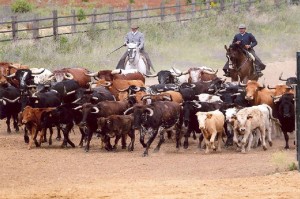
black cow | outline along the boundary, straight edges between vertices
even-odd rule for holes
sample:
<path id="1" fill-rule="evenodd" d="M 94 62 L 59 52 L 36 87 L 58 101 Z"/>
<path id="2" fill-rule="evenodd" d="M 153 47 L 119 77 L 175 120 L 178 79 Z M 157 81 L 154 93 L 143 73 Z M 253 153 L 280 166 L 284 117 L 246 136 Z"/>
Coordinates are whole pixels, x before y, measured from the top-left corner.
<path id="1" fill-rule="evenodd" d="M 0 119 L 2 119 L 7 118 L 6 122 L 7 126 L 7 132 L 10 133 L 11 133 L 10 123 L 10 119 L 13 118 L 13 124 L 16 131 L 17 132 L 19 131 L 18 122 L 18 114 L 21 110 L 21 105 L 19 102 L 20 94 L 20 90 L 10 85 L 6 85 L 4 86 L 0 86 Z"/>
<path id="2" fill-rule="evenodd" d="M 282 77 L 283 73 L 282 72 L 279 78 L 279 80 L 284 81 L 286 81 L 286 85 L 289 86 L 291 86 L 297 84 L 297 77 L 290 77 L 286 79 L 283 79 Z"/>
<path id="3" fill-rule="evenodd" d="M 65 103 L 71 103 L 76 100 L 76 98 L 75 94 L 76 90 L 80 88 L 79 83 L 74 80 L 63 80 L 63 81 L 55 83 L 51 88 L 51 89 L 55 90 L 59 93 L 61 101 L 62 101 Z"/>
<path id="4" fill-rule="evenodd" d="M 146 148 L 142 156 L 147 156 L 149 148 L 151 144 L 159 132 L 160 134 L 160 138 L 159 142 L 154 151 L 159 151 L 161 145 L 164 141 L 164 129 L 168 129 L 174 127 L 176 131 L 176 148 L 179 148 L 180 136 L 182 124 L 182 111 L 181 107 L 178 103 L 165 101 L 158 101 L 148 105 L 136 105 L 127 110 L 124 114 L 128 114 L 133 111 L 134 121 L 134 129 L 140 130 L 140 141 L 144 148 Z M 149 133 L 149 139 L 145 145 L 144 138 L 146 133 Z"/>
<path id="5" fill-rule="evenodd" d="M 170 71 L 166 70 L 161 70 L 161 71 L 154 75 L 144 75 L 147 77 L 158 77 L 158 80 L 159 84 L 177 84 L 178 82 L 178 81 L 176 77 L 181 76 L 179 75 L 173 75 Z"/>
<path id="6" fill-rule="evenodd" d="M 84 151 L 89 152 L 90 142 L 93 134 L 96 133 L 97 129 L 97 118 L 102 117 L 107 117 L 111 115 L 122 115 L 123 113 L 130 105 L 127 101 L 103 101 L 96 104 L 86 103 L 75 108 L 75 110 L 83 109 L 82 110 L 82 119 L 80 123 L 79 122 L 79 127 L 84 128 L 86 128 L 87 144 Z M 110 145 L 106 148 L 111 151 L 111 145 Z"/>
<path id="7" fill-rule="evenodd" d="M 286 142 L 285 149 L 289 149 L 289 145 L 288 143 L 289 139 L 288 132 L 293 132 L 295 129 L 295 115 L 294 98 L 294 94 L 289 93 L 285 93 L 287 94 L 283 94 L 280 98 L 274 100 L 275 106 L 278 107 L 278 118 L 281 124 L 281 128 L 283 132 L 285 139 Z"/>
<path id="8" fill-rule="evenodd" d="M 75 96 L 76 100 L 71 103 L 75 103 L 80 104 L 89 103 L 96 104 L 101 101 L 116 101 L 114 96 L 112 95 L 110 91 L 105 88 L 105 87 L 104 87 L 101 86 L 90 89 L 86 89 L 80 88 L 75 91 Z"/>
<path id="9" fill-rule="evenodd" d="M 156 85 L 151 85 L 149 88 L 149 93 L 152 94 L 157 94 L 161 92 L 170 91 L 177 91 L 179 90 L 179 86 L 175 84 L 154 84 Z"/>
<path id="10" fill-rule="evenodd" d="M 63 147 L 67 147 L 67 143 L 68 143 L 73 147 L 75 147 L 74 143 L 69 139 L 69 134 L 75 123 L 75 124 L 79 124 L 82 118 L 82 114 L 78 110 L 74 110 L 74 108 L 78 106 L 77 104 L 64 104 L 49 112 L 46 112 L 42 114 L 41 119 L 41 126 L 44 128 L 52 127 L 56 126 L 57 127 L 63 131 L 64 138 L 63 142 L 61 146 Z M 82 135 L 81 142 L 80 140 L 79 146 L 83 147 L 84 132 L 82 128 L 80 128 L 80 131 Z"/>

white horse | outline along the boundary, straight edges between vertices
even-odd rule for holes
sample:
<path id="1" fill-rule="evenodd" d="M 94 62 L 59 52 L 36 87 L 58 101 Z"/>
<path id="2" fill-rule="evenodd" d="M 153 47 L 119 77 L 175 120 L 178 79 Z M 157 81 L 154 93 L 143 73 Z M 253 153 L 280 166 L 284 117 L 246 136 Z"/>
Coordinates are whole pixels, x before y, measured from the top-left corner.
<path id="1" fill-rule="evenodd" d="M 141 73 L 144 74 L 146 74 L 146 59 L 140 54 L 139 49 L 136 43 L 130 43 L 126 46 L 128 46 L 128 56 L 125 62 L 125 70 L 136 69 Z"/>

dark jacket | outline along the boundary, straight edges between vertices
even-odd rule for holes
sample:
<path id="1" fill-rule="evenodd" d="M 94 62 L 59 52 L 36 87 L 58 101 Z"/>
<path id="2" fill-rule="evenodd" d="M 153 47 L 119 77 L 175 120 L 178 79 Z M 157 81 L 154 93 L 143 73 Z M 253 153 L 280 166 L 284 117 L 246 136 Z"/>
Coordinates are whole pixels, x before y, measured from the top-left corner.
<path id="1" fill-rule="evenodd" d="M 232 43 L 234 43 L 238 41 L 241 41 L 240 45 L 243 46 L 247 45 L 251 45 L 251 48 L 255 47 L 257 44 L 257 42 L 254 36 L 250 33 L 245 32 L 244 36 L 243 34 L 242 36 L 240 33 L 235 35 Z"/>

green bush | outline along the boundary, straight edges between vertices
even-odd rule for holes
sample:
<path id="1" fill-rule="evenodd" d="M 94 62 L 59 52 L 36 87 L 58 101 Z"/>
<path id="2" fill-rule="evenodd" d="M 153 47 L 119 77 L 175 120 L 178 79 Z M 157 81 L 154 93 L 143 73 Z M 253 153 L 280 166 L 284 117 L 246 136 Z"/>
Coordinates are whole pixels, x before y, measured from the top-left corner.
<path id="1" fill-rule="evenodd" d="M 12 3 L 11 8 L 13 12 L 18 13 L 24 13 L 32 11 L 33 7 L 33 5 L 29 2 L 26 0 L 16 0 L 16 1 Z"/>
<path id="2" fill-rule="evenodd" d="M 89 2 L 89 0 L 82 0 L 82 2 Z"/>
<path id="3" fill-rule="evenodd" d="M 131 4 L 134 4 L 135 2 L 135 0 L 129 0 L 130 5 Z"/>
<path id="4" fill-rule="evenodd" d="M 86 19 L 86 15 L 83 9 L 79 9 L 78 12 L 77 16 L 78 15 L 77 19 L 78 17 L 78 21 L 81 21 Z"/>
<path id="5" fill-rule="evenodd" d="M 290 171 L 292 171 L 297 170 L 297 166 L 294 161 L 293 163 L 292 161 L 292 163 L 288 165 L 289 172 Z"/>

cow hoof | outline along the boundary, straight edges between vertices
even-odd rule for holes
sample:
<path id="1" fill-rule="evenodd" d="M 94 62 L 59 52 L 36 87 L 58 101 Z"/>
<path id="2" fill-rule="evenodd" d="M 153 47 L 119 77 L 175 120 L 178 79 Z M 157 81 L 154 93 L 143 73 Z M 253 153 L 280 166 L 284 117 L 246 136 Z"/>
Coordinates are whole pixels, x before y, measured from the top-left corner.
<path id="1" fill-rule="evenodd" d="M 127 148 L 126 144 L 125 146 L 122 146 L 122 149 L 126 149 Z"/>
<path id="2" fill-rule="evenodd" d="M 158 150 L 160 149 L 156 148 L 154 149 L 154 153 L 156 153 L 160 151 Z"/>
<path id="3" fill-rule="evenodd" d="M 272 141 L 269 141 L 269 146 L 272 147 L 273 143 L 272 145 Z"/>
<path id="4" fill-rule="evenodd" d="M 85 149 L 86 154 L 88 151 L 89 153 L 89 149 Z"/>
<path id="5" fill-rule="evenodd" d="M 71 143 L 73 144 L 70 144 L 72 148 L 75 148 L 75 144 Z"/>
<path id="6" fill-rule="evenodd" d="M 241 153 L 245 154 L 247 152 L 245 150 L 241 150 Z"/>
<path id="7" fill-rule="evenodd" d="M 263 148 L 266 152 L 267 148 L 266 145 L 265 147 L 264 145 Z"/>
<path id="8" fill-rule="evenodd" d="M 28 136 L 24 136 L 24 140 L 26 144 L 27 143 L 28 145 L 29 141 L 29 137 Z"/>
<path id="9" fill-rule="evenodd" d="M 147 157 L 149 155 L 147 153 L 143 153 L 142 157 Z"/>
<path id="10" fill-rule="evenodd" d="M 188 147 L 188 142 L 184 142 L 184 146 L 183 144 L 184 149 L 187 149 Z"/>
<path id="11" fill-rule="evenodd" d="M 289 146 L 285 146 L 284 148 L 285 150 L 289 150 Z"/>
<path id="12" fill-rule="evenodd" d="M 7 130 L 7 134 L 8 132 L 10 135 L 11 131 L 12 130 Z"/>
<path id="13" fill-rule="evenodd" d="M 62 139 L 60 137 L 56 137 L 56 140 L 59 141 Z"/>

